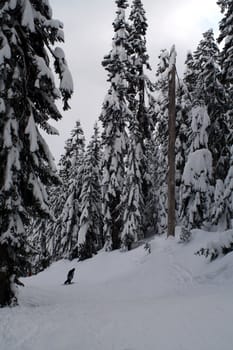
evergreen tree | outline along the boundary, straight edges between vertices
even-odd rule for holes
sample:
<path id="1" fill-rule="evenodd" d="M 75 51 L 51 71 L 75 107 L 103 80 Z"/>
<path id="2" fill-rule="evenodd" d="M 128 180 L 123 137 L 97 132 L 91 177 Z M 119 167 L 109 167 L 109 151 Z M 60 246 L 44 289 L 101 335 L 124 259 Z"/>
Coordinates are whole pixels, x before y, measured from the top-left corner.
<path id="1" fill-rule="evenodd" d="M 128 76 L 128 87 L 127 96 L 129 103 L 129 109 L 133 113 L 129 123 L 130 141 L 127 164 L 128 164 L 124 197 L 123 201 L 124 219 L 122 235 L 122 240 L 125 235 L 136 240 L 146 234 L 147 218 L 146 208 L 144 204 L 149 197 L 149 189 L 151 185 L 149 178 L 149 173 L 148 164 L 146 158 L 146 145 L 151 138 L 151 130 L 153 125 L 151 112 L 153 109 L 152 102 L 152 96 L 153 86 L 146 74 L 146 69 L 151 69 L 149 63 L 149 58 L 146 47 L 146 32 L 148 27 L 144 9 L 141 0 L 134 0 L 132 6 L 129 18 L 129 26 L 128 49 L 129 59 Z M 130 233 L 130 229 L 132 220 L 134 221 L 134 233 Z M 133 191 L 135 193 L 133 201 L 133 205 L 129 203 Z M 144 225 L 141 224 L 144 217 Z"/>
<path id="2" fill-rule="evenodd" d="M 178 191 L 181 184 L 182 176 L 183 172 L 188 156 L 190 150 L 191 142 L 190 140 L 192 132 L 191 129 L 191 117 L 190 119 L 191 111 L 191 103 L 190 96 L 187 90 L 187 87 L 184 82 L 180 81 L 177 88 L 176 95 L 176 142 L 175 146 L 176 160 L 176 186 Z M 177 204 L 179 199 L 177 198 Z"/>
<path id="3" fill-rule="evenodd" d="M 32 219 L 30 224 L 27 230 L 27 243 L 29 250 L 28 273 L 27 275 L 35 274 L 47 268 L 52 261 L 51 257 L 48 251 L 46 242 L 47 238 L 47 230 L 48 232 L 47 225 L 50 220 L 46 219 Z"/>
<path id="4" fill-rule="evenodd" d="M 148 27 L 144 9 L 141 0 L 134 0 L 132 6 L 129 18 L 129 34 L 127 42 L 128 47 L 129 63 L 128 86 L 128 91 L 129 107 L 133 114 L 136 118 L 140 127 L 139 141 L 140 141 L 142 149 L 144 148 L 144 142 L 146 138 L 150 139 L 151 133 L 152 122 L 146 106 L 146 98 L 149 93 L 153 91 L 153 86 L 149 79 L 145 74 L 146 69 L 151 70 L 149 63 L 149 58 L 146 47 L 146 32 Z M 134 116 L 132 121 L 134 124 Z"/>
<path id="5" fill-rule="evenodd" d="M 154 235 L 157 229 L 158 219 L 158 204 L 159 206 L 157 194 L 155 189 L 157 189 L 157 184 L 159 180 L 158 174 L 159 162 L 157 155 L 157 149 L 155 148 L 156 142 L 155 140 L 156 134 L 152 133 L 151 139 L 146 145 L 146 154 L 147 166 L 149 174 L 149 180 L 151 184 L 151 187 L 147 197 L 144 203 L 145 209 L 144 211 L 147 217 L 143 223 L 144 225 L 146 221 L 146 236 Z"/>
<path id="6" fill-rule="evenodd" d="M 184 172 L 182 177 L 181 194 L 181 209 L 182 231 L 180 237 L 181 241 L 188 241 L 191 236 L 190 230 L 194 228 L 201 228 L 203 225 L 208 223 L 210 218 L 210 211 L 212 196 L 212 190 L 210 185 L 212 174 L 212 156 L 208 148 L 208 138 L 207 129 L 210 122 L 206 107 L 197 105 L 192 110 L 192 125 L 193 139 L 191 147 L 191 151 L 184 169 Z"/>
<path id="7" fill-rule="evenodd" d="M 58 164 L 58 168 L 59 172 L 60 182 L 58 186 L 53 186 L 50 190 L 51 205 L 51 209 L 54 215 L 53 220 L 48 220 L 46 226 L 46 245 L 48 252 L 52 259 L 52 261 L 55 261 L 63 256 L 63 251 L 61 245 L 62 223 L 62 212 L 65 205 L 67 199 L 70 181 L 71 177 L 72 161 L 73 139 L 69 138 L 65 143 L 65 152 L 62 156 Z"/>
<path id="8" fill-rule="evenodd" d="M 195 64 L 192 52 L 189 51 L 186 58 L 185 63 L 184 77 L 183 79 L 190 101 L 194 100 L 194 96 L 193 95 L 195 91 L 197 76 Z"/>
<path id="9" fill-rule="evenodd" d="M 227 102 L 228 109 L 225 115 L 225 119 L 228 127 L 230 129 L 228 135 L 228 151 L 233 144 L 232 127 L 233 129 L 233 117 L 232 113 L 233 107 L 232 101 L 233 93 L 233 66 L 232 61 L 233 33 L 233 27 L 232 25 L 233 21 L 232 17 L 233 3 L 231 0 L 218 0 L 217 3 L 220 7 L 223 14 L 223 18 L 220 22 L 219 27 L 220 34 L 218 38 L 218 43 L 224 43 L 223 49 L 221 50 L 220 57 L 220 63 L 222 71 L 222 82 L 227 91 L 229 95 Z M 221 158 L 223 160 L 220 164 L 222 171 L 223 172 L 229 169 L 229 160 L 230 152 L 227 152 L 227 149 L 225 147 L 225 151 Z"/>
<path id="10" fill-rule="evenodd" d="M 18 273 L 22 266 L 21 258 L 24 254 L 25 238 L 25 227 L 31 216 L 48 217 L 50 213 L 48 196 L 44 187 L 55 182 L 57 177 L 52 155 L 39 131 L 38 126 L 53 135 L 54 129 L 47 123 L 50 118 L 57 120 L 62 116 L 55 105 L 55 100 L 61 96 L 64 103 L 64 109 L 68 108 L 68 101 L 72 92 L 72 80 L 65 59 L 63 51 L 59 48 L 53 49 L 53 45 L 57 42 L 63 41 L 62 23 L 52 19 L 52 11 L 47 0 L 37 1 L 27 0 L 23 1 L 3 0 L 0 5 L 0 175 L 0 278 L 1 282 L 0 305 L 10 304 L 14 298 L 13 275 Z M 60 91 L 56 88 L 53 74 L 50 68 L 50 59 L 54 60 L 55 70 L 60 80 Z M 49 58 L 48 51 L 50 52 L 52 58 Z"/>
<path id="11" fill-rule="evenodd" d="M 117 0 L 117 15 L 113 25 L 115 33 L 112 44 L 112 49 L 109 55 L 105 56 L 104 60 L 102 64 L 109 73 L 108 78 L 110 85 L 109 90 L 104 102 L 100 119 L 103 125 L 103 167 L 102 190 L 102 209 L 104 224 L 103 231 L 105 242 L 105 250 L 116 249 L 120 247 L 120 234 L 122 226 L 121 194 L 123 185 L 123 181 L 125 173 L 124 158 L 126 150 L 127 135 L 126 132 L 126 122 L 131 114 L 128 108 L 126 99 L 127 85 L 127 78 L 126 78 L 128 59 L 127 50 L 127 40 L 128 36 L 127 25 L 125 19 L 125 10 L 128 5 L 126 0 Z"/>
<path id="12" fill-rule="evenodd" d="M 227 145 L 227 141 L 230 131 L 226 116 L 228 105 L 227 91 L 221 82 L 221 73 L 219 65 L 219 50 L 214 38 L 213 30 L 211 29 L 203 34 L 203 38 L 200 42 L 194 54 L 195 59 L 197 80 L 196 79 L 195 99 L 199 101 L 202 100 L 207 107 L 208 114 L 210 118 L 210 127 L 208 131 L 209 135 L 209 148 L 212 154 L 213 160 L 214 178 L 224 180 L 228 169 L 229 169 L 229 162 L 230 154 Z"/>
<path id="13" fill-rule="evenodd" d="M 213 224 L 218 224 L 221 229 L 228 229 L 232 228 L 233 210 L 233 146 L 231 146 L 231 153 L 230 168 L 223 184 L 222 180 L 218 180 L 216 188 L 214 208 L 213 211 Z"/>
<path id="14" fill-rule="evenodd" d="M 127 158 L 127 168 L 122 201 L 124 214 L 123 215 L 123 229 L 121 234 L 122 248 L 130 250 L 132 242 L 144 237 L 142 223 L 144 207 L 144 200 L 142 188 L 142 171 L 140 165 L 142 164 L 143 152 L 140 141 L 138 143 L 138 134 L 140 134 L 139 126 L 136 119 L 135 120 L 131 133 Z"/>
<path id="15" fill-rule="evenodd" d="M 92 255 L 96 253 L 96 250 L 102 248 L 103 245 L 102 232 L 101 198 L 100 173 L 101 151 L 101 145 L 99 135 L 99 131 L 96 123 L 94 129 L 94 134 L 87 148 L 84 162 L 83 179 L 83 184 L 80 199 L 80 227 L 78 237 L 78 255 L 80 260 L 92 257 Z"/>
<path id="16" fill-rule="evenodd" d="M 223 48 L 222 48 L 220 56 L 220 62 L 222 70 L 222 76 L 223 82 L 229 89 L 232 94 L 233 74 L 233 53 L 232 49 L 233 45 L 233 17 L 232 19 L 233 4 L 232 0 L 218 0 L 217 3 L 219 5 L 224 16 L 220 22 L 219 27 L 220 34 L 218 38 L 218 42 L 220 43 L 224 42 Z"/>
<path id="17" fill-rule="evenodd" d="M 85 137 L 80 122 L 77 120 L 75 127 L 71 132 L 71 137 L 68 142 L 69 146 L 67 149 L 67 156 L 66 165 L 68 166 L 67 175 L 67 190 L 65 194 L 64 202 L 64 206 L 62 207 L 62 211 L 56 222 L 55 231 L 59 236 L 57 251 L 56 256 L 71 259 L 78 257 L 78 234 L 80 227 L 79 227 L 81 212 L 81 194 L 83 183 L 84 162 L 85 144 Z"/>

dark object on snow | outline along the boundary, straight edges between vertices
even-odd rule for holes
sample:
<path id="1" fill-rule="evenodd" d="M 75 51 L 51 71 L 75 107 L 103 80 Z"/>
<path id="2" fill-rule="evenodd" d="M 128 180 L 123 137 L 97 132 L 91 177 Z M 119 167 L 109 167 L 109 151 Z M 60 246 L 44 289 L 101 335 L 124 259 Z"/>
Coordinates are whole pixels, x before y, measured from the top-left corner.
<path id="1" fill-rule="evenodd" d="M 14 262 L 11 257 L 9 253 L 9 251 L 6 245 L 0 245 L 0 307 L 15 305 L 17 304 L 17 298 L 16 298 L 13 286 L 14 278 Z"/>
<path id="2" fill-rule="evenodd" d="M 145 251 L 148 252 L 149 255 L 151 252 L 151 244 L 148 242 L 146 242 L 144 246 Z"/>
<path id="3" fill-rule="evenodd" d="M 72 269 L 68 272 L 67 279 L 64 283 L 66 285 L 67 284 L 71 284 L 72 278 L 73 280 L 75 268 Z"/>
<path id="4" fill-rule="evenodd" d="M 24 288 L 24 284 L 15 276 L 14 283 L 20 286 L 23 286 Z"/>
<path id="5" fill-rule="evenodd" d="M 3 269 L 1 270 L 0 271 L 0 307 L 7 306 L 5 305 L 10 305 L 12 301 L 14 296 L 12 292 L 11 287 L 10 275 Z"/>

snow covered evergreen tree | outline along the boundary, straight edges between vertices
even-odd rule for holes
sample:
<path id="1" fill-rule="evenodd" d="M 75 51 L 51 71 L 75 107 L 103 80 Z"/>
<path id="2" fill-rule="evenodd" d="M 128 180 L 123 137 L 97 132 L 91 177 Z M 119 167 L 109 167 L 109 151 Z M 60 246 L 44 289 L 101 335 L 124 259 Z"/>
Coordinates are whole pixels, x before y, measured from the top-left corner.
<path id="1" fill-rule="evenodd" d="M 209 148 L 212 154 L 213 160 L 214 179 L 219 179 L 224 180 L 226 176 L 229 166 L 230 153 L 227 145 L 230 131 L 226 115 L 228 110 L 229 100 L 226 88 L 225 88 L 221 82 L 222 78 L 219 63 L 219 50 L 214 38 L 213 30 L 211 29 L 203 34 L 203 37 L 194 53 L 196 70 L 196 77 L 195 100 L 202 100 L 207 107 L 208 114 L 210 118 L 210 126 L 208 131 L 209 137 Z"/>
<path id="2" fill-rule="evenodd" d="M 147 224 L 146 225 L 146 236 L 150 236 L 157 232 L 158 218 L 158 198 L 155 189 L 157 189 L 158 177 L 158 173 L 159 161 L 157 155 L 157 149 L 155 148 L 156 142 L 155 140 L 156 134 L 153 133 L 150 141 L 147 142 L 146 147 L 146 153 L 147 167 L 149 174 L 149 180 L 151 184 L 151 188 L 150 189 L 147 197 L 144 202 L 145 208 L 144 212 L 147 217 L 144 220 L 143 225 Z"/>
<path id="3" fill-rule="evenodd" d="M 26 231 L 27 233 L 27 240 L 29 248 L 29 257 L 28 274 L 36 274 L 42 271 L 49 266 L 52 261 L 51 256 L 48 251 L 46 242 L 47 240 L 48 225 L 52 219 L 37 219 L 32 219 L 31 222 Z"/>
<path id="4" fill-rule="evenodd" d="M 189 51 L 186 58 L 185 63 L 184 77 L 183 80 L 189 96 L 190 101 L 195 99 L 194 98 L 193 95 L 195 91 L 196 82 L 197 78 L 196 67 L 195 69 L 195 64 L 192 52 Z"/>
<path id="5" fill-rule="evenodd" d="M 101 185 L 100 181 L 101 169 L 101 146 L 98 127 L 96 122 L 94 129 L 94 134 L 87 148 L 84 161 L 83 182 L 80 198 L 80 220 L 78 238 L 78 256 L 80 260 L 92 257 L 98 249 L 102 248 L 103 244 L 102 231 L 101 197 Z"/>
<path id="6" fill-rule="evenodd" d="M 127 67 L 128 63 L 127 44 L 128 33 L 125 18 L 125 10 L 128 5 L 126 0 L 116 0 L 117 7 L 116 18 L 113 24 L 115 34 L 112 43 L 112 49 L 109 55 L 105 56 L 102 64 L 108 72 L 108 79 L 110 83 L 110 87 L 102 108 L 100 119 L 103 125 L 103 167 L 102 190 L 102 209 L 104 224 L 103 231 L 105 242 L 105 250 L 116 249 L 120 247 L 120 233 L 122 229 L 122 221 L 121 194 L 123 186 L 123 181 L 125 174 L 125 167 L 124 160 L 126 149 L 127 138 L 126 129 L 126 121 L 131 115 L 127 105 L 126 97 L 127 87 Z"/>
<path id="7" fill-rule="evenodd" d="M 67 67 L 63 51 L 58 47 L 54 49 L 53 45 L 57 42 L 63 41 L 63 24 L 59 21 L 52 19 L 52 11 L 47 0 L 38 1 L 24 0 L 26 1 L 2 0 L 0 6 L 0 175 L 0 275 L 2 291 L 0 305 L 10 304 L 15 297 L 13 286 L 14 274 L 19 274 L 23 264 L 21 260 L 25 245 L 25 226 L 31 216 L 47 217 L 50 215 L 48 198 L 45 187 L 55 182 L 57 177 L 53 158 L 40 132 L 38 127 L 44 129 L 47 133 L 54 134 L 55 130 L 47 123 L 50 118 L 57 120 L 62 117 L 55 105 L 55 100 L 62 97 L 65 109 L 69 108 L 68 103 L 73 89 L 71 76 Z M 54 62 L 55 70 L 60 80 L 60 91 L 56 88 L 53 74 L 50 67 L 50 59 Z M 52 55 L 49 59 L 48 51 Z"/>
<path id="8" fill-rule="evenodd" d="M 144 237 L 144 233 L 143 229 L 142 224 L 144 209 L 144 199 L 142 185 L 143 187 L 142 174 L 142 170 L 140 165 L 142 165 L 143 151 L 141 144 L 138 140 L 138 134 L 140 134 L 140 130 L 139 123 L 135 120 L 133 127 L 130 131 L 131 133 L 130 137 L 128 153 L 127 158 L 127 167 L 122 200 L 123 206 L 123 227 L 121 235 L 122 248 L 130 250 L 132 242 L 136 241 L 135 242 Z"/>
<path id="9" fill-rule="evenodd" d="M 216 187 L 215 200 L 213 211 L 213 224 L 217 225 L 223 229 L 228 229 L 232 228 L 233 210 L 233 146 L 231 146 L 231 153 L 230 168 L 226 177 L 224 183 L 219 179 Z"/>
<path id="10" fill-rule="evenodd" d="M 176 91 L 176 142 L 175 146 L 176 160 L 176 186 L 178 191 L 181 184 L 182 176 L 183 172 L 188 156 L 190 150 L 191 142 L 190 140 L 192 132 L 191 129 L 191 117 L 190 119 L 191 111 L 191 102 L 189 92 L 187 91 L 187 87 L 184 82 L 180 81 L 179 85 Z M 176 198 L 178 203 L 179 198 Z"/>
<path id="11" fill-rule="evenodd" d="M 135 116 L 140 126 L 140 134 L 138 134 L 142 149 L 144 148 L 144 143 L 146 138 L 150 139 L 151 133 L 152 121 L 146 105 L 148 98 L 148 94 L 153 91 L 153 86 L 149 79 L 145 73 L 146 69 L 151 70 L 149 63 L 149 58 L 146 47 L 146 32 L 148 27 L 144 8 L 141 0 L 134 0 L 132 6 L 129 18 L 129 34 L 127 42 L 128 42 L 129 67 L 128 82 L 128 91 L 129 107 L 132 112 L 132 115 Z M 134 124 L 134 116 L 132 122 Z"/>
<path id="12" fill-rule="evenodd" d="M 62 155 L 58 164 L 59 176 L 61 181 L 58 186 L 53 186 L 50 190 L 51 205 L 51 209 L 53 213 L 53 220 L 48 220 L 46 224 L 46 245 L 48 252 L 51 257 L 52 261 L 55 261 L 63 256 L 61 244 L 62 224 L 62 212 L 65 205 L 67 199 L 70 181 L 71 176 L 72 162 L 72 158 L 73 142 L 72 137 L 66 140 L 64 149 L 65 149 L 64 155 Z"/>
<path id="13" fill-rule="evenodd" d="M 180 238 L 183 241 L 188 241 L 191 236 L 190 230 L 194 228 L 201 228 L 204 224 L 208 224 L 210 218 L 210 214 L 212 195 L 211 181 L 212 173 L 212 156 L 208 148 L 208 138 L 207 129 L 210 122 L 206 107 L 202 105 L 195 105 L 192 110 L 192 123 L 193 139 L 191 147 L 191 151 L 184 169 L 184 172 L 182 177 L 181 194 L 181 209 L 180 213 L 183 226 Z"/>
<path id="14" fill-rule="evenodd" d="M 57 237 L 57 251 L 56 256 L 71 259 L 78 257 L 78 239 L 79 225 L 81 213 L 81 194 L 83 182 L 84 168 L 85 140 L 84 134 L 80 123 L 78 120 L 75 126 L 71 133 L 71 137 L 68 142 L 69 146 L 67 149 L 67 155 L 66 165 L 69 169 L 64 170 L 67 174 L 64 179 L 67 177 L 67 184 L 64 189 L 66 189 L 65 198 L 61 201 L 65 203 L 63 204 L 61 213 L 57 219 L 55 227 L 55 234 L 59 234 L 59 240 Z"/>
<path id="15" fill-rule="evenodd" d="M 132 6 L 129 18 L 129 32 L 128 43 L 129 65 L 127 78 L 128 80 L 128 87 L 127 96 L 129 103 L 129 108 L 132 114 L 129 124 L 130 139 L 129 148 L 127 154 L 127 171 L 124 188 L 123 201 L 123 228 L 121 237 L 124 247 L 130 246 L 130 242 L 135 241 L 144 236 L 146 232 L 146 221 L 142 226 L 143 217 L 146 218 L 145 206 L 145 202 L 148 196 L 151 185 L 149 182 L 149 175 L 148 164 L 146 160 L 146 145 L 151 138 L 152 121 L 150 107 L 152 84 L 149 79 L 145 74 L 145 69 L 150 69 L 149 58 L 146 48 L 146 40 L 147 22 L 144 9 L 141 0 L 134 0 Z"/>
<path id="16" fill-rule="evenodd" d="M 232 96 L 233 74 L 233 49 L 232 51 L 233 43 L 233 20 L 232 16 L 233 8 L 233 4 L 232 0 L 218 0 L 217 3 L 220 7 L 223 14 L 223 18 L 220 22 L 219 27 L 220 34 L 218 38 L 218 43 L 223 43 L 223 47 L 220 54 L 220 63 L 222 70 L 222 81 L 226 86 L 229 90 L 229 91 Z"/>

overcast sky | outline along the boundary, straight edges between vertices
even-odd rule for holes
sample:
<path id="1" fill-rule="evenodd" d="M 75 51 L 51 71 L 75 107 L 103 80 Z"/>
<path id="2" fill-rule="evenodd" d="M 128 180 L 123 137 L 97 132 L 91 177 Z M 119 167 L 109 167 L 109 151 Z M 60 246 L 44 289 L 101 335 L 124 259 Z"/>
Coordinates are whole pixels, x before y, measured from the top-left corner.
<path id="1" fill-rule="evenodd" d="M 60 20 L 64 23 L 65 41 L 63 48 L 73 77 L 75 90 L 71 103 L 72 110 L 65 112 L 62 121 L 55 124 L 61 136 L 45 137 L 57 162 L 64 149 L 65 140 L 70 137 L 70 132 L 73 128 L 77 119 L 81 122 L 87 141 L 90 138 L 95 120 L 97 120 L 101 110 L 102 103 L 107 91 L 108 85 L 106 81 L 107 75 L 101 64 L 104 55 L 110 51 L 113 34 L 112 23 L 115 17 L 116 6 L 114 0 L 49 0 L 53 11 L 53 17 Z M 147 34 L 147 46 L 150 57 L 150 63 L 153 69 L 152 78 L 154 78 L 159 51 L 164 48 L 169 49 L 175 43 L 178 56 L 177 61 L 178 70 L 182 75 L 182 67 L 188 50 L 194 50 L 202 37 L 202 33 L 212 27 L 217 34 L 219 20 L 221 19 L 220 9 L 215 0 L 143 0 L 149 27 Z"/>

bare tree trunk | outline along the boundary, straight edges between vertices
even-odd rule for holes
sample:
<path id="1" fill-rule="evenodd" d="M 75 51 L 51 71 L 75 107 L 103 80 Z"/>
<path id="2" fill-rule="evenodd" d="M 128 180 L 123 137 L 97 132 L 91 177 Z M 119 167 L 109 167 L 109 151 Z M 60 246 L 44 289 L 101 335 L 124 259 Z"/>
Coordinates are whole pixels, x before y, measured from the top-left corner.
<path id="1" fill-rule="evenodd" d="M 168 233 L 167 231 L 168 236 L 175 236 L 175 140 L 176 134 L 175 136 L 176 120 L 176 106 L 175 101 L 176 97 L 175 86 L 175 55 L 176 55 L 175 51 L 175 47 L 171 48 L 170 61 L 169 84 L 169 122 L 168 126 L 169 130 L 168 158 Z"/>
<path id="2" fill-rule="evenodd" d="M 6 245 L 0 245 L 0 307 L 11 305 L 16 303 L 17 301 L 14 291 L 12 288 L 12 278 L 14 277 L 11 270 L 12 270 L 12 263 L 9 257 L 9 256 Z"/>

